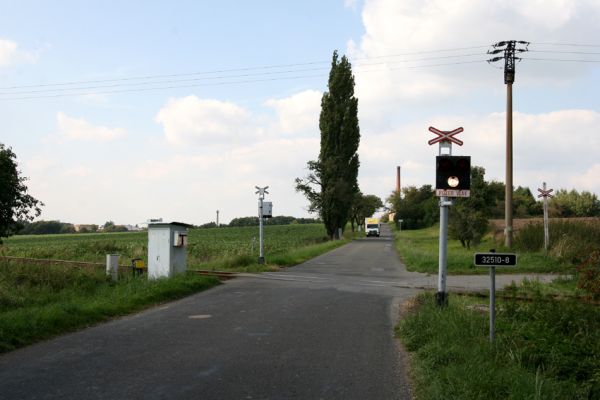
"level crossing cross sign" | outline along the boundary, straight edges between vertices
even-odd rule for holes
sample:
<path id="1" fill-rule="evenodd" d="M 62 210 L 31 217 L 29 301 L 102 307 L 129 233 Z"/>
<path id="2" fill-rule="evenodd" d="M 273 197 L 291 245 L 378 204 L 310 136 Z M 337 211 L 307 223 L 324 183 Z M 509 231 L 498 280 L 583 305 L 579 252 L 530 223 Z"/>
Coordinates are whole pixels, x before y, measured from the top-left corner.
<path id="1" fill-rule="evenodd" d="M 453 137 L 464 130 L 462 127 L 457 128 L 451 131 L 442 131 L 437 129 L 433 127 L 429 127 L 429 131 L 439 136 L 428 141 L 428 144 L 431 145 L 435 144 L 435 143 L 448 141 L 457 144 L 462 147 L 463 141 Z"/>
<path id="2" fill-rule="evenodd" d="M 548 197 L 552 197 L 554 196 L 550 193 L 554 190 L 552 189 L 547 190 L 539 188 L 537 189 L 540 193 L 538 196 L 538 198 L 544 197 L 544 198 Z"/>

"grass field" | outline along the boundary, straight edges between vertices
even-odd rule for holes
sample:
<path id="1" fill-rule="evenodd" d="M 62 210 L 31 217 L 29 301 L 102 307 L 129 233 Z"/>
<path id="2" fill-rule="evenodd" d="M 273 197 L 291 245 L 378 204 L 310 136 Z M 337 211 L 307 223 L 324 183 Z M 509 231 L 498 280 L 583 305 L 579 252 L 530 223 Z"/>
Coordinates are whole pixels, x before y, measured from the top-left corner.
<path id="1" fill-rule="evenodd" d="M 439 226 L 417 230 L 404 230 L 400 232 L 395 231 L 396 239 L 396 247 L 401 258 L 409 270 L 434 274 L 438 272 L 439 238 Z M 494 241 L 491 236 L 487 236 L 480 244 L 469 249 L 463 248 L 458 240 L 448 240 L 447 270 L 449 274 L 489 274 L 488 268 L 474 267 L 473 260 L 475 252 L 488 252 L 491 248 L 499 252 L 508 251 Z M 546 254 L 542 249 L 537 251 L 517 251 L 518 260 L 516 268 L 497 268 L 497 273 L 520 273 L 524 272 L 541 273 L 557 273 L 568 274 L 573 272 L 575 267 L 568 263 Z"/>
<path id="2" fill-rule="evenodd" d="M 452 296 L 448 307 L 440 308 L 435 305 L 433 294 L 421 294 L 405 314 L 397 330 L 411 356 L 411 366 L 417 398 L 421 400 L 470 399 L 550 399 L 563 400 L 600 398 L 600 315 L 598 307 L 575 299 L 551 300 L 543 296 L 531 301 L 502 300 L 497 304 L 496 341 L 490 345 L 488 338 L 488 314 L 485 301 L 468 298 Z"/>
<path id="3" fill-rule="evenodd" d="M 120 233 L 42 235 L 14 236 L 3 241 L 4 245 L 0 246 L 0 255 L 34 258 L 97 262 L 103 263 L 107 254 L 120 254 L 120 264 L 127 265 L 133 257 L 147 260 L 147 232 L 127 232 Z M 240 227 L 238 228 L 224 228 L 190 229 L 188 239 L 188 269 L 255 270 L 259 252 L 258 227 Z M 265 226 L 265 252 L 266 260 L 270 267 L 286 266 L 331 249 L 344 243 L 327 241 L 325 230 L 322 224 L 291 224 L 293 225 Z"/>
<path id="4" fill-rule="evenodd" d="M 125 276 L 117 284 L 108 280 L 103 270 L 55 266 L 17 265 L 0 260 L 0 352 L 4 352 L 45 339 L 139 310 L 161 302 L 173 300 L 200 291 L 218 284 L 217 278 L 192 275 L 179 275 L 173 278 L 149 281 L 143 276 L 139 277 Z"/>

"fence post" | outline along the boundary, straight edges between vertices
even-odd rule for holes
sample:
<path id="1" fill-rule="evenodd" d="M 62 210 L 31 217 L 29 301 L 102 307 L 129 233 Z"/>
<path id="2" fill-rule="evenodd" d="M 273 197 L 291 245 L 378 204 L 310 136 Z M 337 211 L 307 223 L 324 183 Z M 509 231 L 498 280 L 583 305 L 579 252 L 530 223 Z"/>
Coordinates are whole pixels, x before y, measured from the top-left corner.
<path id="1" fill-rule="evenodd" d="M 107 276 L 111 276 L 112 281 L 118 281 L 118 263 L 119 255 L 117 254 L 107 254 L 106 261 L 106 272 Z"/>

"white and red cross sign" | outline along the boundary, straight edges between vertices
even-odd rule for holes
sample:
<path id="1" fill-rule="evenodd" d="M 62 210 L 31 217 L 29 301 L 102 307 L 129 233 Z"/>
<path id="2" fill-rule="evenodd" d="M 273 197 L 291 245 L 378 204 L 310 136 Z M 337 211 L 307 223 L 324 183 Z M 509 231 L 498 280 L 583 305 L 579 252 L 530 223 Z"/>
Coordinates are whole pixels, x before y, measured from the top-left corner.
<path id="1" fill-rule="evenodd" d="M 547 190 L 539 188 L 537 189 L 540 193 L 538 196 L 538 198 L 544 197 L 544 198 L 548 197 L 552 197 L 554 196 L 550 193 L 554 190 L 553 189 L 549 189 Z"/>
<path id="2" fill-rule="evenodd" d="M 439 136 L 428 141 L 428 145 L 432 145 L 436 143 L 448 141 L 457 144 L 462 147 L 463 141 L 453 137 L 464 130 L 462 127 L 457 128 L 451 131 L 442 131 L 437 129 L 433 127 L 429 127 L 429 131 L 438 135 Z"/>

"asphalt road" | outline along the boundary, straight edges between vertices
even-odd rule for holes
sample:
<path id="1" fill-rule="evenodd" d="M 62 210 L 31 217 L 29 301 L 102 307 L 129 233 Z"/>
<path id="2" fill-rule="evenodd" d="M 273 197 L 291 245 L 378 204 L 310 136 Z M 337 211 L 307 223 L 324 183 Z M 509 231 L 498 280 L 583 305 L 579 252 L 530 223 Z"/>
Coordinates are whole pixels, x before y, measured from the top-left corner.
<path id="1" fill-rule="evenodd" d="M 381 237 L 358 240 L 300 265 L 281 272 L 256 275 L 248 274 L 213 289 L 149 310 L 0 356 L 0 399 L 7 399 L 283 399 L 410 399 L 403 356 L 392 333 L 399 316 L 399 304 L 423 288 L 436 288 L 437 276 L 408 272 L 398 260 L 386 225 Z M 448 278 L 448 289 L 487 288 L 490 280 L 487 276 L 463 277 Z M 498 288 L 515 278 L 498 276 Z"/>
<path id="2" fill-rule="evenodd" d="M 391 286 L 403 273 L 388 237 L 356 241 L 282 273 L 242 277 L 215 288 L 160 307 L 38 344 L 0 356 L 0 399 L 345 399 L 410 399 L 410 394 L 406 381 L 402 355 L 393 336 L 400 301 L 415 294 L 416 290 Z"/>

